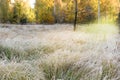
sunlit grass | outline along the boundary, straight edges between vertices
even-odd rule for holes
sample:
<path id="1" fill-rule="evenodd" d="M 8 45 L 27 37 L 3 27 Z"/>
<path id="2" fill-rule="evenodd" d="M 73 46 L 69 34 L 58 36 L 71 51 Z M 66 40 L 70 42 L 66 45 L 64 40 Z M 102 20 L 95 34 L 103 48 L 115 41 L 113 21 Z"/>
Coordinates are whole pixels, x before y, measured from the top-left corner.
<path id="1" fill-rule="evenodd" d="M 83 26 L 79 25 L 78 26 L 78 32 L 80 29 L 80 31 L 88 33 L 102 34 L 106 34 L 104 35 L 109 34 L 117 34 L 118 32 L 118 27 L 116 25 L 112 24 L 90 24 L 86 25 L 81 25 Z"/>

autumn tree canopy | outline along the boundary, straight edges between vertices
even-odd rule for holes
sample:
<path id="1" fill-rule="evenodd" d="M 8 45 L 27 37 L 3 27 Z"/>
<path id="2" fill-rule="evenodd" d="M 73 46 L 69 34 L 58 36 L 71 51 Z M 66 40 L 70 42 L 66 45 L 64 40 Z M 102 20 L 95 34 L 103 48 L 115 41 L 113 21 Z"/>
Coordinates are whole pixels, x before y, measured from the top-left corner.
<path id="1" fill-rule="evenodd" d="M 5 23 L 9 22 L 10 23 L 44 23 L 73 23 L 74 19 L 74 14 L 75 8 L 74 0 L 36 0 L 34 8 L 31 8 L 29 2 L 31 0 L 14 0 L 14 3 L 11 3 L 11 0 L 0 0 L 0 22 Z M 78 11 L 77 18 L 77 23 L 88 23 L 96 21 L 98 17 L 98 1 L 96 0 L 77 0 L 77 6 L 78 8 L 77 13 Z M 119 12 L 119 0 L 100 0 L 100 12 L 101 14 L 100 18 L 105 21 L 110 20 L 115 21 Z"/>

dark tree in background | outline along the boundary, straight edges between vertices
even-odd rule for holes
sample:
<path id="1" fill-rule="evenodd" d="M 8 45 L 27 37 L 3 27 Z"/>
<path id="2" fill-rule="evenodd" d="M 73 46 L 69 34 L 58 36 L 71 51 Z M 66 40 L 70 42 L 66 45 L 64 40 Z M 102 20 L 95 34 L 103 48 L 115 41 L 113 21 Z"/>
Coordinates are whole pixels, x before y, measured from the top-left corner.
<path id="1" fill-rule="evenodd" d="M 120 13 L 119 11 L 117 22 L 119 29 L 119 35 L 120 33 Z"/>
<path id="2" fill-rule="evenodd" d="M 118 14 L 117 24 L 118 22 L 119 28 L 120 26 L 120 11 Z"/>
<path id="3" fill-rule="evenodd" d="M 77 12 L 78 8 L 77 7 L 77 0 L 74 0 L 75 6 L 75 13 L 74 26 L 74 32 L 76 29 L 77 17 L 78 10 Z"/>

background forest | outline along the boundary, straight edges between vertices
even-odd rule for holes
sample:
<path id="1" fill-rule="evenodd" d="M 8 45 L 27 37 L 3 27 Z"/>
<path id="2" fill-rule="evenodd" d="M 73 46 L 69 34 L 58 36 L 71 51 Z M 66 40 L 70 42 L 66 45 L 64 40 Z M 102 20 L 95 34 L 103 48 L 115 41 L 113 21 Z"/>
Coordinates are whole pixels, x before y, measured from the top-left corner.
<path id="1" fill-rule="evenodd" d="M 75 5 L 74 0 L 36 0 L 34 6 L 35 7 L 31 7 L 29 3 L 28 4 L 29 0 L 0 0 L 0 22 L 3 23 L 18 23 L 16 24 L 23 23 L 34 23 L 41 24 L 45 23 L 49 24 L 58 23 L 72 23 L 74 21 L 74 17 Z M 96 21 L 98 17 L 98 0 L 78 0 L 77 3 L 78 7 L 77 12 L 78 12 L 77 17 L 77 23 L 84 23 L 96 22 Z M 112 22 L 116 20 L 118 15 L 120 5 L 119 4 L 119 0 L 100 0 L 100 10 L 101 22 Z"/>

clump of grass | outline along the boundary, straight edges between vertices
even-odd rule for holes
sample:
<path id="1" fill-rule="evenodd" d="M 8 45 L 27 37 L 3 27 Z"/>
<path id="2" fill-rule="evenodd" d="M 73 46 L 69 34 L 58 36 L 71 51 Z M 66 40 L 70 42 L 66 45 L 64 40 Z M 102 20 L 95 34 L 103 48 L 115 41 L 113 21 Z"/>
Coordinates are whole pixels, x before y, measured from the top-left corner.
<path id="1" fill-rule="evenodd" d="M 33 54 L 35 50 L 35 53 L 39 53 L 40 52 L 42 54 L 46 54 L 53 53 L 55 51 L 54 47 L 48 44 L 44 45 L 46 44 L 42 44 L 41 46 L 41 44 L 36 48 L 34 48 L 33 52 Z"/>
<path id="2" fill-rule="evenodd" d="M 46 57 L 46 58 L 36 62 L 40 62 L 38 64 L 39 67 L 43 69 L 43 71 L 45 74 L 46 79 L 49 80 L 53 80 L 62 79 L 64 75 L 67 71 L 79 58 L 78 54 L 74 54 L 72 57 L 70 54 L 65 53 L 61 53 L 59 54 L 56 53 L 52 54 Z"/>
<path id="3" fill-rule="evenodd" d="M 24 60 L 27 59 L 25 60 L 30 59 L 35 59 L 36 57 L 36 59 L 40 57 L 42 57 L 42 55 L 53 53 L 55 53 L 53 52 L 57 49 L 56 48 L 52 46 L 45 44 L 47 45 L 43 44 L 40 44 L 40 45 L 36 47 L 32 47 L 28 48 L 22 50 L 18 48 L 18 49 L 14 47 L 12 47 L 0 45 L 0 51 L 1 57 L 0 55 L 1 58 L 5 58 L 5 56 L 8 60 L 17 59 L 20 61 L 20 60 Z"/>
<path id="4" fill-rule="evenodd" d="M 39 44 L 39 46 L 30 48 L 23 50 L 25 51 L 27 55 L 26 56 L 27 59 L 31 59 L 29 58 L 33 59 L 37 59 L 41 58 L 45 55 L 53 54 L 56 50 L 57 51 L 58 48 L 59 50 L 59 47 L 55 45 L 54 46 L 50 44 Z"/>
<path id="5" fill-rule="evenodd" d="M 79 55 L 81 54 L 78 54 L 68 55 L 64 53 L 62 54 L 54 54 L 47 56 L 43 59 L 39 61 L 37 61 L 38 63 L 39 68 L 42 68 L 44 73 L 45 73 L 46 80 L 55 80 L 59 79 L 64 80 L 114 80 L 119 79 L 119 68 L 120 68 L 117 63 L 117 61 L 112 59 L 108 59 L 107 56 L 101 55 L 101 56 L 93 54 L 88 56 L 85 55 L 81 56 Z"/>
<path id="6" fill-rule="evenodd" d="M 14 59 L 12 58 L 17 58 L 15 59 L 20 58 L 23 57 L 20 55 L 23 55 L 23 52 L 20 51 L 9 47 L 0 45 L 0 54 L 2 55 L 1 58 L 5 58 L 5 57 L 9 60 Z"/>
<path id="7" fill-rule="evenodd" d="M 45 80 L 43 72 L 39 70 L 36 69 L 38 68 L 36 68 L 31 65 L 27 63 L 14 63 L 16 62 L 5 63 L 4 61 L 2 62 L 1 60 L 0 65 L 0 80 Z"/>
<path id="8" fill-rule="evenodd" d="M 105 80 L 103 79 L 110 80 L 116 80 L 118 77 L 120 80 L 119 75 L 119 69 L 120 67 L 115 63 L 117 62 L 105 60 L 102 62 L 102 71 L 100 76 L 100 80 Z"/>

